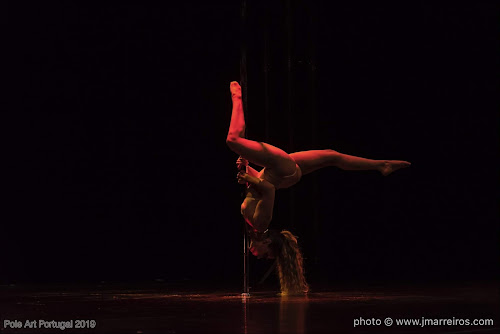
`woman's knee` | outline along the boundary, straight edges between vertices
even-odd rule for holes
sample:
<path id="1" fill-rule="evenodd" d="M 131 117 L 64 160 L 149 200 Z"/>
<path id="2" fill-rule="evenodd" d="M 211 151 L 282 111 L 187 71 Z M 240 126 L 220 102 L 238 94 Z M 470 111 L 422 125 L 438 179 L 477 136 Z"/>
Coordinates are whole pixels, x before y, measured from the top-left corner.
<path id="1" fill-rule="evenodd" d="M 228 135 L 226 139 L 226 143 L 229 148 L 234 152 L 238 154 L 240 154 L 238 148 L 238 136 Z"/>
<path id="2" fill-rule="evenodd" d="M 236 145 L 240 136 L 237 135 L 232 133 L 229 133 L 226 138 L 226 144 L 231 147 L 231 146 Z"/>

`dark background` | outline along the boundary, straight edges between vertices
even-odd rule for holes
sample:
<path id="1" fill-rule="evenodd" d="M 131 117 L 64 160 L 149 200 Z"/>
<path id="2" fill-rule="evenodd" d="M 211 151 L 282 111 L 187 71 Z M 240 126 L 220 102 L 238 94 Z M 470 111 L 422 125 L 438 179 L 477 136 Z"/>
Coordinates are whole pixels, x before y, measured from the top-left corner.
<path id="1" fill-rule="evenodd" d="M 4 218 L 1 223 L 1 283 L 28 283 L 163 280 L 167 283 L 180 282 L 192 287 L 204 285 L 241 287 L 242 218 L 239 213 L 241 188 L 236 182 L 235 154 L 224 145 L 232 109 L 228 82 L 240 79 L 241 40 L 247 45 L 248 99 L 247 121 L 249 138 L 269 142 L 289 152 L 325 148 L 374 159 L 398 159 L 412 161 L 412 166 L 385 178 L 373 171 L 351 172 L 330 168 L 305 176 L 295 188 L 278 191 L 272 227 L 287 228 L 297 234 L 305 256 L 307 276 L 313 288 L 330 282 L 391 280 L 404 281 L 491 279 L 498 275 L 498 148 L 496 103 L 498 52 L 497 8 L 488 2 L 442 4 L 433 2 L 347 3 L 280 1 L 247 1 L 246 26 L 242 31 L 241 3 L 237 1 L 129 5 L 121 3 L 87 7 L 70 3 L 21 5 L 13 1 L 2 3 L 2 80 L 5 84 L 2 108 Z M 252 282 L 258 280 L 270 263 L 252 260 Z"/>

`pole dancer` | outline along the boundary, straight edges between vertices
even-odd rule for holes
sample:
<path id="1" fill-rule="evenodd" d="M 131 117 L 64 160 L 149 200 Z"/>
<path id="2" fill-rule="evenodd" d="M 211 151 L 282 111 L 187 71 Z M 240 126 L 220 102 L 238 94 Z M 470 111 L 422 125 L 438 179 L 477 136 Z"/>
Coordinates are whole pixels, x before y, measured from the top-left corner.
<path id="1" fill-rule="evenodd" d="M 282 295 L 307 293 L 309 288 L 304 276 L 303 258 L 297 243 L 297 237 L 287 230 L 280 231 L 268 229 L 272 218 L 275 194 L 276 190 L 291 187 L 299 181 L 302 176 L 324 167 L 333 166 L 346 170 L 378 170 L 384 177 L 399 169 L 410 166 L 410 162 L 395 160 L 374 160 L 344 154 L 330 149 L 303 151 L 289 154 L 278 148 L 267 143 L 253 141 L 245 138 L 245 123 L 241 89 L 239 83 L 234 81 L 229 85 L 232 98 L 232 114 L 226 142 L 229 148 L 240 156 L 237 161 L 237 166 L 240 171 L 237 176 L 238 183 L 242 184 L 247 183 L 246 196 L 241 206 L 241 212 L 245 220 L 250 239 L 249 248 L 252 254 L 258 258 L 265 258 L 276 259 Z M 249 166 L 248 161 L 263 168 L 259 171 Z M 242 171 L 242 167 L 246 167 L 246 171 Z"/>

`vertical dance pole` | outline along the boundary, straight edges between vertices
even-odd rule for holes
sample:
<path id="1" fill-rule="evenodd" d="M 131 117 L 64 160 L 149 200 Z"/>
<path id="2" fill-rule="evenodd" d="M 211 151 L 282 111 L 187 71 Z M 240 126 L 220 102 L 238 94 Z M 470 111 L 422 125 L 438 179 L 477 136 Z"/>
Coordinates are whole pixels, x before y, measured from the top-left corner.
<path id="1" fill-rule="evenodd" d="M 248 113 L 247 92 L 247 73 L 246 52 L 247 54 L 246 46 L 246 42 L 247 38 L 246 33 L 246 0 L 242 0 L 241 13 L 241 47 L 240 76 L 240 82 L 242 89 L 242 102 L 245 115 Z M 243 245 L 244 249 L 243 254 L 243 291 L 242 296 L 249 296 L 249 289 L 250 291 L 249 282 L 249 241 L 246 225 L 245 227 L 246 222 L 243 222 Z M 245 172 L 247 172 L 246 167 L 245 168 Z"/>
<path id="2" fill-rule="evenodd" d="M 293 94 L 294 84 L 293 61 L 293 48 L 292 44 L 293 40 L 293 26 L 292 22 L 293 16 L 292 0 L 286 0 L 286 19 L 287 41 L 287 113 L 289 137 L 288 150 L 294 152 L 294 144 L 293 140 L 294 136 L 293 125 L 293 115 L 294 111 L 293 102 L 294 95 Z M 295 226 L 295 190 L 293 187 L 290 191 L 290 218 L 289 224 L 293 229 Z"/>
<path id="3" fill-rule="evenodd" d="M 317 63 L 316 49 L 318 32 L 318 27 L 319 7 L 316 3 L 312 3 L 309 12 L 309 20 L 308 20 L 310 28 L 309 35 L 309 43 L 308 47 L 309 53 L 309 62 L 310 98 L 311 132 L 311 147 L 317 147 L 318 145 L 317 135 L 318 131 L 318 111 L 317 102 L 318 98 L 317 69 L 316 65 Z M 321 240 L 320 224 L 319 219 L 319 206 L 315 204 L 312 215 L 313 227 L 313 235 L 316 240 Z M 313 187 L 312 194 L 312 198 L 319 198 L 319 186 L 318 175 L 314 173 L 312 176 L 312 183 Z M 315 241 L 314 262 L 315 264 L 319 264 L 320 258 L 320 243 Z"/>
<path id="4" fill-rule="evenodd" d="M 269 73 L 270 69 L 269 56 L 269 39 L 268 35 L 269 19 L 270 14 L 269 13 L 270 9 L 267 5 L 264 14 L 264 32 L 263 36 L 264 42 L 263 63 L 264 67 L 263 66 L 264 74 L 264 83 L 265 105 L 265 140 L 269 143 L 269 130 L 270 126 L 269 117 L 270 113 L 269 94 Z"/>

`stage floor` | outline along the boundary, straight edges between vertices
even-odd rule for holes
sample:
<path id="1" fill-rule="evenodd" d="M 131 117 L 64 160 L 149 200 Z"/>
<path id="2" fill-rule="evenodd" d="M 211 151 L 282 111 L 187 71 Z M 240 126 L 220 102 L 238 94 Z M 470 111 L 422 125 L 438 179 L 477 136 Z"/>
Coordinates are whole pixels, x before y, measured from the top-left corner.
<path id="1" fill-rule="evenodd" d="M 99 286 L 0 286 L 0 314 L 3 333 L 198 333 L 500 333 L 500 305 L 498 284 L 490 282 L 471 282 L 458 284 L 406 285 L 385 284 L 371 287 L 335 286 L 310 293 L 307 297 L 282 297 L 273 292 L 257 292 L 246 298 L 241 297 L 237 291 L 188 290 L 157 285 L 146 287 L 103 284 Z M 399 319 L 423 319 L 450 319 L 456 325 L 397 325 Z M 460 319 L 493 319 L 493 325 L 459 325 Z M 72 326 L 64 330 L 38 327 L 59 325 Z M 383 323 L 388 317 L 394 322 L 390 327 Z M 95 328 L 74 328 L 78 326 Z"/>

